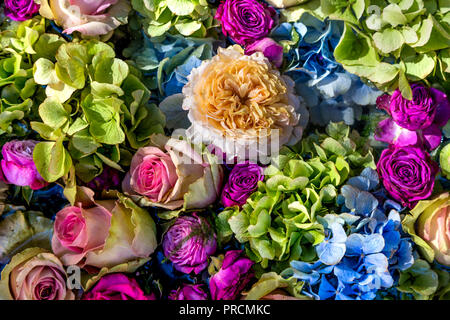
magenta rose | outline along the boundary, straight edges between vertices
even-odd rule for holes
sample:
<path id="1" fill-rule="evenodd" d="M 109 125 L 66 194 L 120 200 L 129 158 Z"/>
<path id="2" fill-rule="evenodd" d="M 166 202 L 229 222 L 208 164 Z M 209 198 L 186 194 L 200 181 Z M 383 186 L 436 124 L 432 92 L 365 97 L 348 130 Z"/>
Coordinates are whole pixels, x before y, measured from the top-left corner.
<path id="1" fill-rule="evenodd" d="M 246 47 L 245 52 L 248 56 L 256 52 L 262 52 L 266 58 L 268 58 L 277 68 L 281 67 L 283 60 L 283 47 L 275 41 L 270 38 L 264 38 L 254 42 Z"/>
<path id="2" fill-rule="evenodd" d="M 414 145 L 431 150 L 435 149 L 440 145 L 442 136 L 441 127 L 445 126 L 450 118 L 450 104 L 445 94 L 437 89 L 424 87 L 413 83 L 412 87 L 414 96 L 412 101 L 407 100 L 402 97 L 400 92 L 397 89 L 392 96 L 386 95 L 380 96 L 377 100 L 378 107 L 387 111 L 393 117 L 384 120 L 379 123 L 375 134 L 375 139 L 381 141 L 401 147 Z"/>
<path id="3" fill-rule="evenodd" d="M 169 295 L 169 300 L 207 300 L 207 294 L 203 291 L 202 286 L 204 285 L 198 284 L 196 285 L 184 285 L 180 287 L 176 290 L 172 290 L 170 294 Z"/>
<path id="4" fill-rule="evenodd" d="M 164 236 L 162 245 L 164 254 L 173 264 L 175 269 L 187 274 L 193 271 L 196 275 L 207 267 L 208 263 L 208 259 L 210 255 L 214 254 L 217 245 L 216 241 L 216 237 L 209 223 L 204 219 L 195 214 L 192 216 L 184 216 L 177 218 L 172 226 L 168 230 Z"/>
<path id="5" fill-rule="evenodd" d="M 48 184 L 41 176 L 38 172 L 35 164 L 33 160 L 33 152 L 34 148 L 38 142 L 33 140 L 25 140 L 21 141 L 17 140 L 13 140 L 4 144 L 2 150 L 3 159 L 1 161 L 1 171 L 6 182 L 20 186 L 29 186 L 31 189 L 36 190 L 47 186 Z"/>
<path id="6" fill-rule="evenodd" d="M 431 196 L 434 187 L 435 177 L 439 170 L 438 164 L 431 160 L 429 154 L 420 148 L 408 146 L 400 148 L 390 145 L 388 149 L 384 149 L 377 164 L 377 170 L 384 186 L 392 198 L 400 202 L 404 205 L 410 208 L 414 207 L 416 203 L 420 200 L 426 199 Z"/>
<path id="7" fill-rule="evenodd" d="M 5 15 L 14 20 L 19 21 L 24 21 L 30 19 L 39 11 L 40 5 L 34 2 L 34 0 L 4 0 L 5 10 Z"/>
<path id="8" fill-rule="evenodd" d="M 424 129 L 428 127 L 432 124 L 435 117 L 438 106 L 433 95 L 433 90 L 438 91 L 432 88 L 430 89 L 419 84 L 412 84 L 411 88 L 413 95 L 413 100 L 406 100 L 399 89 L 395 90 L 389 100 L 389 104 L 387 105 L 382 103 L 378 105 L 387 111 L 398 125 L 409 130 L 415 130 Z M 379 97 L 378 102 L 383 101 L 383 99 Z"/>
<path id="9" fill-rule="evenodd" d="M 156 300 L 154 294 L 146 295 L 144 293 L 135 279 L 127 276 L 121 273 L 114 273 L 103 276 L 91 290 L 83 295 L 82 300 Z"/>
<path id="10" fill-rule="evenodd" d="M 254 275 L 251 269 L 254 263 L 249 258 L 242 256 L 242 250 L 234 250 L 226 252 L 226 253 L 220 270 L 210 278 L 210 287 L 211 295 L 213 300 L 232 300 L 236 299 Z"/>
<path id="11" fill-rule="evenodd" d="M 267 5 L 256 0 L 226 0 L 221 2 L 214 17 L 221 22 L 223 33 L 237 43 L 243 46 L 250 44 L 257 40 L 261 39 L 267 36 L 271 30 L 277 23 L 277 14 L 275 10 Z"/>
<path id="12" fill-rule="evenodd" d="M 237 205 L 240 206 L 244 204 L 249 196 L 257 189 L 258 182 L 264 180 L 263 170 L 260 166 L 247 160 L 246 162 L 237 164 L 230 173 L 228 181 L 224 187 L 222 193 L 221 200 L 224 206 L 228 207 Z"/>

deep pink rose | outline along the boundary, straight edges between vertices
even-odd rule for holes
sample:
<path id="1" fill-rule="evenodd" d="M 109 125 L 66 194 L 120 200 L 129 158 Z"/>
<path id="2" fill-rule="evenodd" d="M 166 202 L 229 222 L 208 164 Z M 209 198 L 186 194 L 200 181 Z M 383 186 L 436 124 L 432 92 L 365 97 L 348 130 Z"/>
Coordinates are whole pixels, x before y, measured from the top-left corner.
<path id="1" fill-rule="evenodd" d="M 33 160 L 33 151 L 38 141 L 30 140 L 25 140 L 21 141 L 17 140 L 13 140 L 4 144 L 2 150 L 3 160 L 1 160 L 1 170 L 6 181 L 5 182 L 21 186 L 29 186 L 31 189 L 36 190 L 47 186 L 48 184 L 40 175 Z"/>
<path id="2" fill-rule="evenodd" d="M 236 299 L 254 275 L 251 269 L 254 263 L 252 260 L 242 255 L 242 250 L 234 250 L 226 252 L 221 269 L 210 278 L 210 287 L 211 295 L 213 300 L 232 300 Z"/>
<path id="3" fill-rule="evenodd" d="M 221 199 L 222 203 L 227 207 L 238 205 L 240 206 L 246 203 L 247 199 L 252 193 L 256 191 L 257 187 L 259 181 L 263 181 L 264 177 L 263 170 L 258 164 L 247 161 L 246 162 L 240 163 L 234 166 L 230 173 L 228 180 L 223 189 Z"/>
<path id="4" fill-rule="evenodd" d="M 245 48 L 245 52 L 248 56 L 256 52 L 262 52 L 266 58 L 268 58 L 277 68 L 281 67 L 283 60 L 283 47 L 275 41 L 270 38 L 263 38 L 263 39 L 256 41 L 249 45 Z"/>
<path id="5" fill-rule="evenodd" d="M 34 2 L 34 0 L 4 0 L 5 10 L 5 15 L 14 20 L 19 21 L 24 21 L 30 19 L 39 11 L 40 5 Z"/>
<path id="6" fill-rule="evenodd" d="M 275 10 L 264 3 L 254 0 L 226 0 L 221 2 L 214 17 L 221 22 L 223 33 L 237 43 L 243 46 L 250 44 L 257 40 L 261 39 L 267 36 L 271 30 L 277 23 L 277 14 Z"/>
<path id="7" fill-rule="evenodd" d="M 177 218 L 173 224 L 168 230 L 164 236 L 162 245 L 164 254 L 173 264 L 175 269 L 179 271 L 187 274 L 193 271 L 196 275 L 207 267 L 208 263 L 208 259 L 210 255 L 214 254 L 217 246 L 216 237 L 209 223 L 204 219 L 195 214 L 192 216 L 184 216 Z"/>
<path id="8" fill-rule="evenodd" d="M 444 93 L 434 88 L 427 88 L 420 85 L 413 84 L 412 86 L 414 97 L 411 101 L 407 100 L 402 97 L 400 92 L 397 89 L 392 96 L 384 95 L 378 97 L 377 102 L 378 108 L 386 110 L 392 117 L 384 120 L 379 123 L 375 133 L 375 139 L 381 141 L 401 147 L 404 146 L 417 146 L 432 150 L 436 148 L 440 145 L 442 137 L 441 127 L 445 126 L 450 118 L 450 103 Z"/>
<path id="9" fill-rule="evenodd" d="M 172 290 L 169 296 L 169 300 L 207 300 L 207 294 L 203 291 L 202 286 L 204 285 L 198 284 L 196 285 L 184 285 L 180 287 L 176 290 Z"/>
<path id="10" fill-rule="evenodd" d="M 432 160 L 427 152 L 420 148 L 408 146 L 399 148 L 391 144 L 388 149 L 384 149 L 377 164 L 377 170 L 383 184 L 386 189 L 392 198 L 411 208 L 413 208 L 419 200 L 426 199 L 432 195 L 436 175 L 439 171 L 439 166 Z"/>
<path id="11" fill-rule="evenodd" d="M 102 277 L 94 287 L 88 292 L 83 295 L 82 300 L 156 300 L 155 294 L 145 295 L 143 291 L 139 286 L 138 282 L 133 278 L 131 278 L 121 273 L 115 273 L 111 274 L 108 274 Z"/>

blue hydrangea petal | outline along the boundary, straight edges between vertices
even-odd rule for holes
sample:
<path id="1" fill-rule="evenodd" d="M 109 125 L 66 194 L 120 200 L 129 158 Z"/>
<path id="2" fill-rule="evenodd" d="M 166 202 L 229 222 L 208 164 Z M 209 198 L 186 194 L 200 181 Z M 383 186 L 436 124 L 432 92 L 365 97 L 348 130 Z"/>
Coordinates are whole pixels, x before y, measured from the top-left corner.
<path id="1" fill-rule="evenodd" d="M 359 256 L 363 253 L 362 248 L 364 239 L 363 235 L 355 233 L 353 233 L 347 238 L 346 243 L 346 255 L 349 256 Z"/>
<path id="2" fill-rule="evenodd" d="M 382 251 L 385 245 L 385 241 L 382 235 L 378 234 L 373 234 L 365 237 L 364 238 L 362 244 L 362 249 L 363 253 L 367 255 L 369 254 L 378 253 Z"/>
<path id="3" fill-rule="evenodd" d="M 357 214 L 365 216 L 369 216 L 375 209 L 378 205 L 378 200 L 370 193 L 365 191 L 361 191 L 358 195 L 356 199 L 356 214 Z"/>

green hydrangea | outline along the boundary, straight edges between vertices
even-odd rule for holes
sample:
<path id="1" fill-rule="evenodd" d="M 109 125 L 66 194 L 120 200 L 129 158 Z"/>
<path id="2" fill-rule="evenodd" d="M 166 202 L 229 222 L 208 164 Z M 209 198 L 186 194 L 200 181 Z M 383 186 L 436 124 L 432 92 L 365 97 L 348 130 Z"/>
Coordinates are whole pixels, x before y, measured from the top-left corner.
<path id="1" fill-rule="evenodd" d="M 208 30 L 215 27 L 212 9 L 208 5 L 207 0 L 132 0 L 132 6 L 139 14 L 143 16 L 142 22 L 144 29 L 149 36 L 154 37 L 162 36 L 166 33 L 178 33 L 184 36 L 199 37 L 204 38 L 207 34 Z"/>
<path id="2" fill-rule="evenodd" d="M 410 268 L 400 273 L 398 284 L 396 288 L 400 292 L 412 295 L 415 300 L 429 300 L 433 299 L 446 300 L 450 300 L 450 275 L 446 270 L 442 270 L 431 265 L 426 261 L 418 258 Z"/>
<path id="3" fill-rule="evenodd" d="M 66 41 L 58 35 L 54 34 L 45 33 L 46 25 L 45 19 L 38 17 L 19 23 L 14 23 L 6 26 L 0 33 L 0 134 L 8 134 L 22 136 L 28 133 L 26 129 L 28 122 L 23 119 L 32 119 L 36 117 L 32 113 L 45 98 L 42 87 L 37 85 L 33 78 L 33 63 L 42 56 L 50 57 L 54 55 L 58 46 Z"/>
<path id="4" fill-rule="evenodd" d="M 341 20 L 345 22 L 345 28 L 341 39 L 334 52 L 335 59 L 341 63 L 346 70 L 372 82 L 384 91 L 388 91 L 399 88 L 406 99 L 412 99 L 412 92 L 408 83 L 427 79 L 440 81 L 446 86 L 446 90 L 450 90 L 449 84 L 450 70 L 450 9 L 447 1 L 407 0 L 312 0 L 298 6 L 285 10 L 282 15 L 289 21 L 296 21 L 304 12 L 308 12 L 321 19 L 329 18 L 335 20 Z"/>
<path id="5" fill-rule="evenodd" d="M 45 180 L 52 182 L 68 174 L 70 169 L 75 166 L 70 179 L 74 182 L 74 174 L 86 183 L 102 172 L 104 164 L 119 170 L 129 164 L 133 151 L 147 144 L 151 135 L 155 133 L 164 133 L 165 117 L 154 104 L 148 104 L 150 92 L 141 81 L 140 73 L 122 60 L 115 57 L 114 49 L 110 45 L 94 40 L 82 40 L 84 41 L 61 44 L 54 57 L 40 57 L 33 66 L 34 82 L 46 86 L 46 98 L 39 106 L 39 115 L 42 121 L 31 123 L 32 128 L 46 141 L 38 144 L 34 151 L 34 160 L 39 172 Z"/>
<path id="6" fill-rule="evenodd" d="M 450 179 L 450 143 L 448 143 L 448 144 L 444 146 L 440 152 L 439 157 L 440 164 L 442 173 L 443 177 L 444 176 L 448 179 Z"/>
<path id="7" fill-rule="evenodd" d="M 274 158 L 272 164 L 264 170 L 265 178 L 263 182 L 259 182 L 257 191 L 250 196 L 242 208 L 237 207 L 227 208 L 219 214 L 216 222 L 219 240 L 225 243 L 233 234 L 238 241 L 245 244 L 246 252 L 251 259 L 258 263 L 261 269 L 280 272 L 286 268 L 291 260 L 312 261 L 317 257 L 313 247 L 324 240 L 324 229 L 315 217 L 325 215 L 334 209 L 339 186 L 345 183 L 350 174 L 358 174 L 365 166 L 375 167 L 370 149 L 364 139 L 360 138 L 356 131 L 350 132 L 350 128 L 342 123 L 330 123 L 326 129 L 326 133 L 315 133 L 307 137 L 296 147 L 282 149 L 280 155 Z"/>

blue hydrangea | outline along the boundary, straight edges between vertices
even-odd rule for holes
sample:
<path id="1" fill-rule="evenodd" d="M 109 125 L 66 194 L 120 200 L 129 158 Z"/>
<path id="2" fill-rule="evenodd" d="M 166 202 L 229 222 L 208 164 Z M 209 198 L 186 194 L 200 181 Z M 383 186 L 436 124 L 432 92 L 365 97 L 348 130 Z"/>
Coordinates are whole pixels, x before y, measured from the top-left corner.
<path id="1" fill-rule="evenodd" d="M 163 37 L 156 37 L 150 38 L 142 32 L 142 38 L 133 42 L 128 48 L 124 50 L 124 56 L 132 60 L 137 68 L 143 72 L 146 83 L 150 89 L 158 89 L 159 95 L 158 100 L 162 101 L 165 97 L 180 93 L 183 87 L 187 82 L 187 77 L 191 72 L 192 69 L 198 67 L 203 60 L 210 59 L 214 54 L 214 47 L 218 45 L 218 41 L 211 38 L 191 38 L 178 35 L 172 35 L 168 34 Z"/>
<path id="2" fill-rule="evenodd" d="M 359 177 L 350 178 L 346 185 L 342 187 L 337 203 L 341 206 L 341 214 L 328 214 L 323 217 L 318 217 L 319 222 L 324 226 L 326 234 L 325 240 L 315 247 L 318 258 L 317 262 L 311 263 L 296 261 L 291 262 L 291 268 L 285 272 L 304 282 L 304 294 L 319 299 L 354 300 L 371 300 L 375 298 L 379 290 L 393 287 L 398 279 L 398 271 L 405 270 L 414 263 L 411 241 L 402 232 L 400 214 L 401 206 L 385 196 L 382 190 L 378 188 L 379 181 L 375 170 L 366 167 Z"/>
<path id="3" fill-rule="evenodd" d="M 362 106 L 376 104 L 376 98 L 382 93 L 366 85 L 356 76 L 345 71 L 342 66 L 335 59 L 333 53 L 335 48 L 339 42 L 343 29 L 343 21 L 321 21 L 308 14 L 304 14 L 298 22 L 292 23 L 283 23 L 273 31 L 271 36 L 285 47 L 285 60 L 289 62 L 285 67 L 285 73 L 296 81 L 296 89 L 299 95 L 303 96 L 311 111 L 311 121 L 315 124 L 324 126 L 331 121 L 343 121 L 349 125 L 353 125 L 356 119 L 360 119 L 362 114 Z"/>

